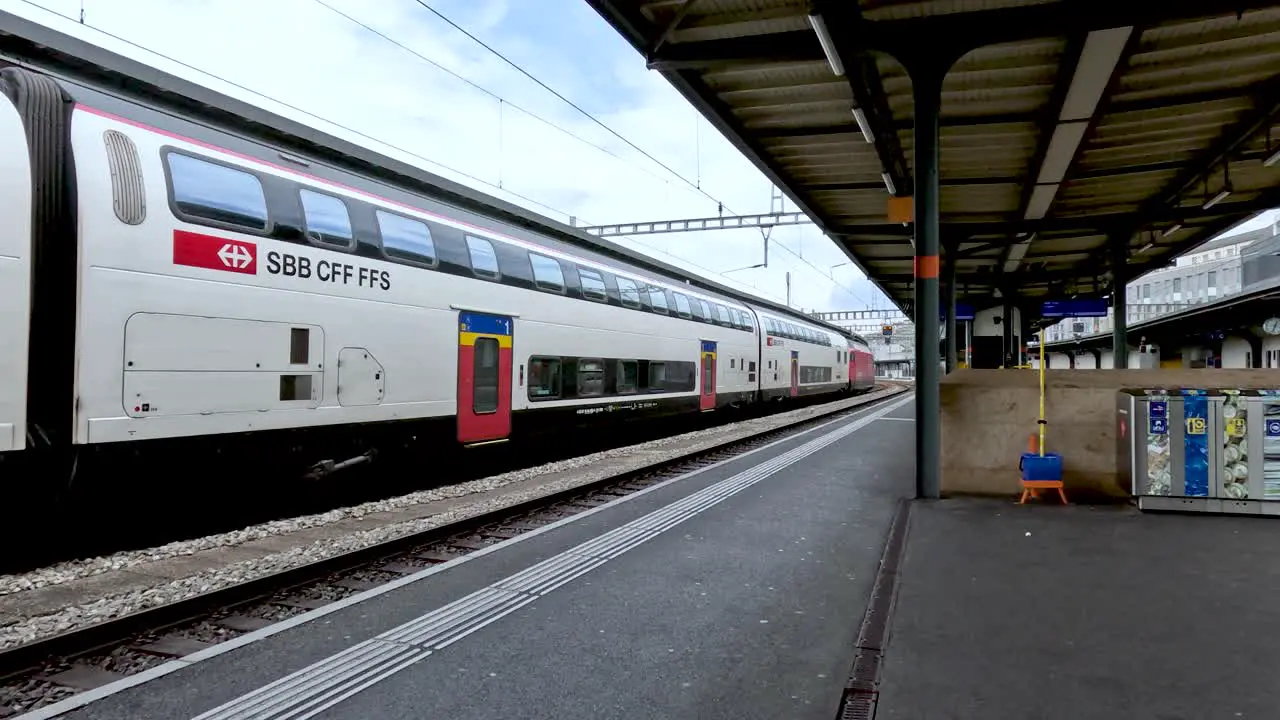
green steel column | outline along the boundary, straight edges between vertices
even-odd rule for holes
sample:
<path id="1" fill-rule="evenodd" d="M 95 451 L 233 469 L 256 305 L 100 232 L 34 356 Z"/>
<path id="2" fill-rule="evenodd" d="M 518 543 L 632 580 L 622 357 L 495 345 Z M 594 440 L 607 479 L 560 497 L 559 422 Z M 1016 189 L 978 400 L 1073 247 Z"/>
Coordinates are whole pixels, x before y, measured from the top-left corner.
<path id="1" fill-rule="evenodd" d="M 1127 238 L 1121 239 L 1113 238 L 1112 242 L 1113 304 L 1113 369 L 1127 369 L 1127 284 L 1128 280 L 1127 263 Z"/>
<path id="2" fill-rule="evenodd" d="M 940 122 L 941 84 L 946 69 L 923 67 L 912 73 L 914 104 L 914 228 L 915 232 L 914 285 L 916 392 L 916 497 L 921 498 L 939 498 L 941 489 L 940 433 L 939 306 L 939 263 L 940 241 L 939 205 L 940 187 Z"/>

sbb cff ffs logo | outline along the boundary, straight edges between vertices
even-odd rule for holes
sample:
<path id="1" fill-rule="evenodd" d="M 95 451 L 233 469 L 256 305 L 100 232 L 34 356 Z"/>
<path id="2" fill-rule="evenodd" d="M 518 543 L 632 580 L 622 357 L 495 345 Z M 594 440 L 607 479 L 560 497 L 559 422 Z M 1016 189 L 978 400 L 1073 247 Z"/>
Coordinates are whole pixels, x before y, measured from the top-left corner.
<path id="1" fill-rule="evenodd" d="M 180 265 L 247 274 L 257 274 L 257 249 L 255 243 L 233 240 L 179 230 L 174 230 L 173 262 Z"/>
<path id="2" fill-rule="evenodd" d="M 388 271 L 362 265 L 327 259 L 314 260 L 304 255 L 272 250 L 266 253 L 266 274 L 334 284 L 355 286 L 386 291 L 391 289 L 391 275 Z M 256 275 L 258 268 L 258 246 L 252 242 L 233 240 L 175 229 L 173 251 L 175 264 L 208 269 Z"/>

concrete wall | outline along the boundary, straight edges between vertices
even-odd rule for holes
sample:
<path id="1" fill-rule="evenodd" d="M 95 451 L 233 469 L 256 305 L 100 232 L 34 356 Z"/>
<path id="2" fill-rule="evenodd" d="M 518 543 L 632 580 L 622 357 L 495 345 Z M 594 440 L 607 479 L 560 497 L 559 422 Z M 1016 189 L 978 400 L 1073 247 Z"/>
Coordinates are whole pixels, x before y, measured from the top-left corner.
<path id="1" fill-rule="evenodd" d="M 1118 485 L 1115 463 L 1115 393 L 1125 387 L 1280 387 L 1280 372 L 1262 370 L 1195 369 L 1111 370 L 1051 370 L 1046 371 L 1046 416 L 1048 420 L 1046 450 L 1062 454 L 1069 499 L 1074 489 L 1082 499 L 1099 494 L 1116 497 L 1127 495 L 1127 489 Z M 1030 434 L 1037 431 L 1038 403 L 1038 370 L 965 370 L 953 372 L 941 381 L 943 493 L 954 494 L 1012 495 L 1020 492 L 1018 461 Z"/>

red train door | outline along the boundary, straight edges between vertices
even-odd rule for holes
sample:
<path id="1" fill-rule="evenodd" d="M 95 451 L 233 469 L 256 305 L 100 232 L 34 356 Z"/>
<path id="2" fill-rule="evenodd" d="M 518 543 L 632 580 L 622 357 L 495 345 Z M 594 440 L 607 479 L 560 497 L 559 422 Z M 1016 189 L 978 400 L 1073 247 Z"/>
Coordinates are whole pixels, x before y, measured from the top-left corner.
<path id="1" fill-rule="evenodd" d="M 714 410 L 716 406 L 716 371 L 717 343 L 713 341 L 701 341 L 701 363 L 702 375 L 700 399 L 700 411 Z"/>
<path id="2" fill-rule="evenodd" d="M 509 436 L 511 428 L 511 412 L 513 352 L 513 321 L 510 317 L 463 311 L 459 314 L 457 422 L 459 442 L 467 445 L 504 440 Z"/>
<path id="3" fill-rule="evenodd" d="M 790 396 L 794 397 L 798 396 L 799 384 L 799 378 L 798 351 L 793 350 L 790 354 L 790 368 L 791 372 L 790 389 Z"/>
<path id="4" fill-rule="evenodd" d="M 848 384 L 851 390 L 855 386 L 857 378 L 857 356 L 852 349 L 846 350 L 846 356 L 848 368 Z"/>

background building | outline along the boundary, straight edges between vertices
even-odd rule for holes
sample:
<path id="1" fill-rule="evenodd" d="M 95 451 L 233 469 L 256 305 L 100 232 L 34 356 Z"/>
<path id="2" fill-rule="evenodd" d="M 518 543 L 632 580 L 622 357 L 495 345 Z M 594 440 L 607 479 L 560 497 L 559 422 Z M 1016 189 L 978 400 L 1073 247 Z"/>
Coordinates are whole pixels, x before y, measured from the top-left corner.
<path id="1" fill-rule="evenodd" d="M 1271 254 L 1280 249 L 1277 224 L 1261 229 L 1218 238 L 1176 259 L 1174 264 L 1138 278 L 1127 285 L 1127 318 L 1130 325 L 1244 292 L 1279 274 L 1280 268 L 1272 268 L 1271 275 L 1252 261 L 1250 270 L 1258 269 L 1251 280 L 1242 273 L 1243 259 L 1251 252 L 1256 255 L 1260 249 L 1269 248 L 1271 253 L 1262 253 L 1266 258 L 1280 264 L 1280 259 Z M 1114 326 L 1110 309 L 1107 317 L 1068 319 L 1046 329 L 1046 339 L 1049 343 L 1100 333 L 1110 333 Z"/>

